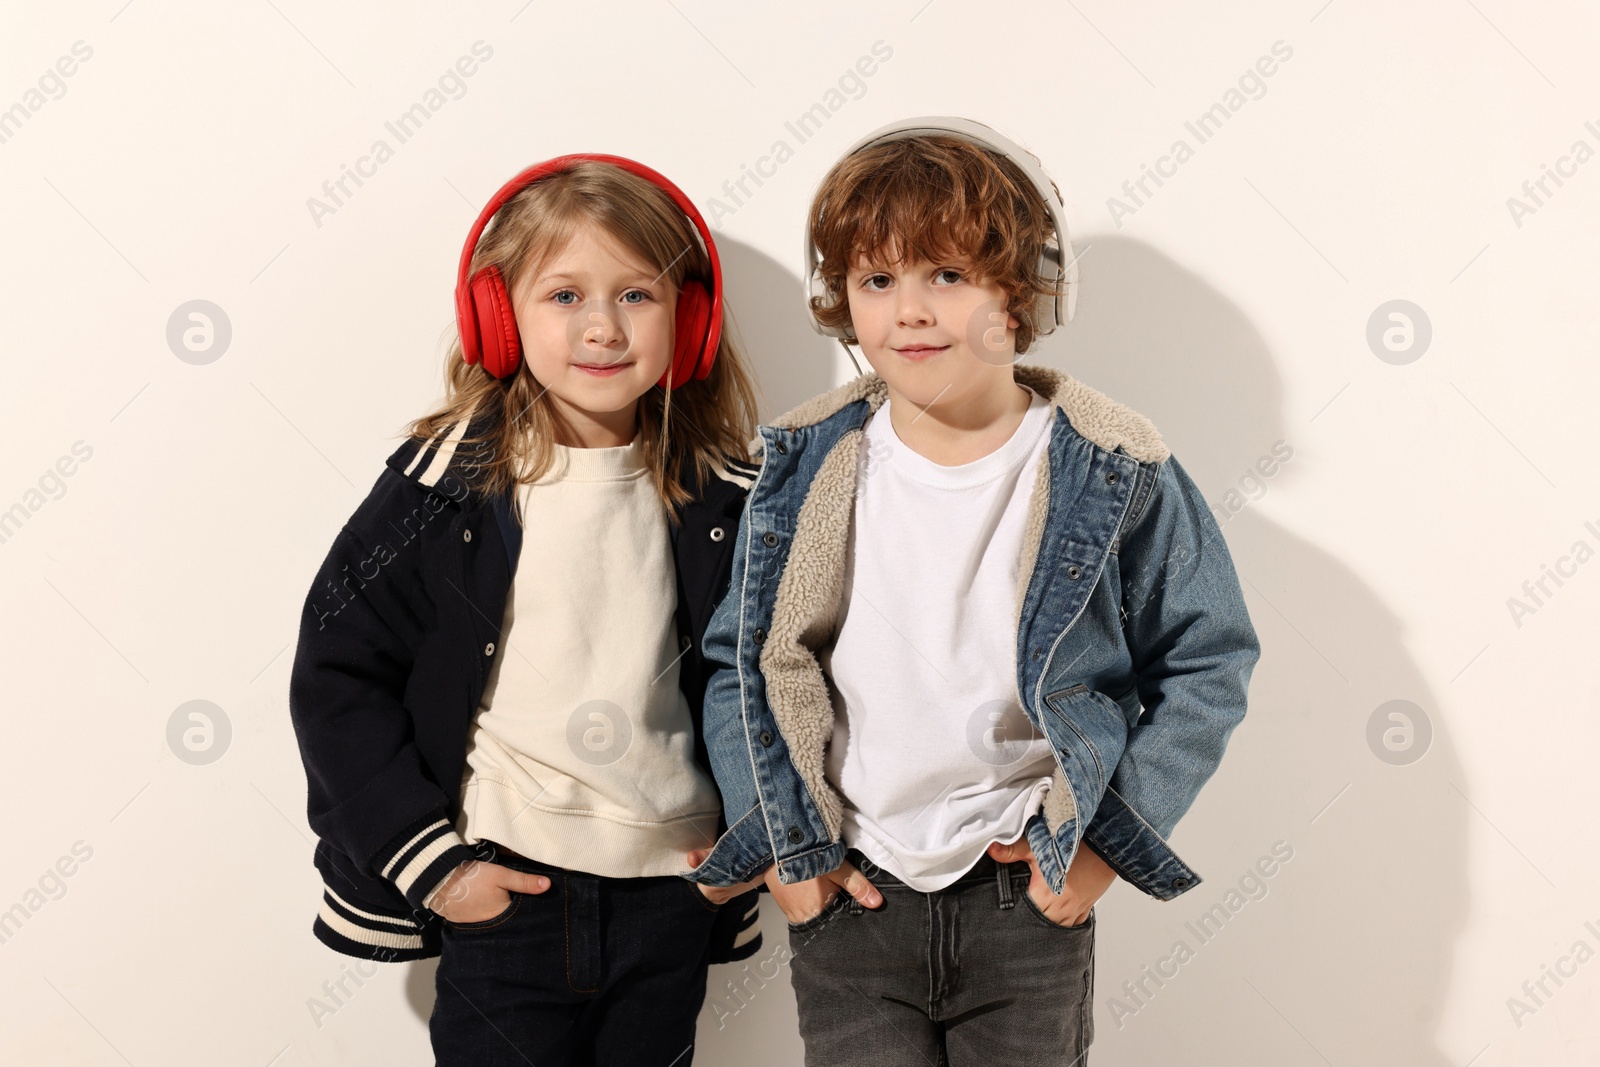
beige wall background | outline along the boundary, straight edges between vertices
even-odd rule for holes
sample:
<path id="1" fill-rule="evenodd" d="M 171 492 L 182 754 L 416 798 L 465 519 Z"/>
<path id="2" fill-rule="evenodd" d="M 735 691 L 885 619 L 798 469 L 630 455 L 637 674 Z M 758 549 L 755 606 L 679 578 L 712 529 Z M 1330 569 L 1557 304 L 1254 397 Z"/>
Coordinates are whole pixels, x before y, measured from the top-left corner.
<path id="1" fill-rule="evenodd" d="M 1226 761 L 1172 839 L 1205 882 L 1165 905 L 1119 884 L 1100 903 L 1093 1062 L 1108 1067 L 1179 1059 L 1253 1067 L 1566 1067 L 1600 1058 L 1600 867 L 1594 836 L 1600 516 L 1594 437 L 1600 94 L 1592 59 L 1600 19 L 1584 4 L 1461 2 L 969 3 L 947 0 L 779 6 L 716 2 L 391 4 L 104 2 L 11 6 L 0 17 L 0 415 L 0 576 L 5 844 L 0 860 L 0 1061 L 25 1064 L 427 1064 L 433 963 L 355 969 L 309 934 L 319 892 L 286 691 L 297 614 L 315 566 L 409 420 L 439 396 L 459 246 L 481 204 L 521 166 L 571 150 L 627 154 L 668 173 L 715 219 L 732 308 L 773 415 L 853 372 L 801 316 L 801 220 L 813 187 L 841 149 L 881 123 L 916 114 L 961 114 L 995 125 L 1038 152 L 1065 193 L 1084 276 L 1078 319 L 1029 357 L 1065 369 L 1151 417 L 1219 513 L 1265 652 Z M 763 955 L 713 972 L 698 1051 L 703 1064 L 801 1063 L 781 914 L 767 906 Z M 184 743 L 190 701 L 208 702 L 210 735 Z M 402 141 L 387 126 L 418 103 L 428 114 Z"/>

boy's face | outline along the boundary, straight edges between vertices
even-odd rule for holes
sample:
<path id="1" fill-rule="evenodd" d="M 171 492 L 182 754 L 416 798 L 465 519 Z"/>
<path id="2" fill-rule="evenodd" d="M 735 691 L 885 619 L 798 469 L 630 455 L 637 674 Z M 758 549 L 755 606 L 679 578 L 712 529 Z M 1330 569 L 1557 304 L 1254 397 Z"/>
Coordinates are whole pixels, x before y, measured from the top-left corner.
<path id="1" fill-rule="evenodd" d="M 895 264 L 862 255 L 846 274 L 845 286 L 853 328 L 865 358 L 893 392 L 923 409 L 937 402 L 954 407 L 980 393 L 1014 381 L 1016 317 L 1005 312 L 1005 292 L 996 284 L 976 280 L 967 259 L 933 262 L 917 259 Z"/>
<path id="2" fill-rule="evenodd" d="M 561 443 L 584 447 L 611 447 L 632 441 L 638 401 L 664 374 L 672 353 L 676 292 L 668 282 L 597 226 L 585 225 L 575 232 L 567 246 L 519 285 L 513 306 L 527 367 L 570 424 L 579 439 Z"/>

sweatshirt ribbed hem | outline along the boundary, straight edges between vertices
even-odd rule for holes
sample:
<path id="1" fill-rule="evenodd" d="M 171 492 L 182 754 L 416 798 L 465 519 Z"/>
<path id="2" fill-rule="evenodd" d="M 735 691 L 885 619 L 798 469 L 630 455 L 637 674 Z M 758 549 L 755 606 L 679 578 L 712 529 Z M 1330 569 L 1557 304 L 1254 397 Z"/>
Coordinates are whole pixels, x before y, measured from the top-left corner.
<path id="1" fill-rule="evenodd" d="M 490 777 L 476 776 L 463 800 L 463 812 L 471 811 L 471 844 L 490 839 L 536 861 L 601 876 L 624 878 L 682 874 L 691 867 L 686 854 L 695 848 L 710 848 L 715 844 L 721 808 L 691 813 L 662 822 L 641 823 L 596 812 L 562 811 L 531 805 L 515 789 Z"/>

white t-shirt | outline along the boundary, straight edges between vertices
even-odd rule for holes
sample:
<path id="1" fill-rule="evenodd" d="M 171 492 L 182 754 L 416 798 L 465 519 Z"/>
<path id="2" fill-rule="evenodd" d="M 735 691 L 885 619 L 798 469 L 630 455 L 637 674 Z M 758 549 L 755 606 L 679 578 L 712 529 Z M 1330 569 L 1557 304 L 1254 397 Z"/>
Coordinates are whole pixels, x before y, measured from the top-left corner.
<path id="1" fill-rule="evenodd" d="M 993 452 L 969 463 L 943 467 L 904 446 L 891 424 L 889 400 L 868 420 L 861 452 L 841 615 L 834 641 L 818 657 L 834 688 L 835 725 L 824 773 L 844 797 L 843 840 L 908 885 L 924 893 L 950 885 L 980 859 L 991 842 L 1014 843 L 1046 794 L 1056 764 L 1048 741 L 1029 723 L 1017 699 L 1016 592 L 1028 502 L 1048 440 L 1053 406 L 1030 389 L 1030 405 L 1012 437 Z"/>

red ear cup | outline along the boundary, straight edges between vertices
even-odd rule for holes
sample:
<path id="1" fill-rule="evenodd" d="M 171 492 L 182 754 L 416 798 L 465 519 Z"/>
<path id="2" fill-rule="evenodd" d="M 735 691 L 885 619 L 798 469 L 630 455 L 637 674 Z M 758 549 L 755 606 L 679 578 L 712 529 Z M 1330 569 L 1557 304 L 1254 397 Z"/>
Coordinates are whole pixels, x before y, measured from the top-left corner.
<path id="1" fill-rule="evenodd" d="M 510 298 L 499 266 L 491 264 L 477 273 L 471 280 L 470 286 L 474 323 L 481 348 L 480 355 L 485 369 L 497 379 L 502 379 L 514 373 L 520 362 L 520 339 Z"/>
<path id="2" fill-rule="evenodd" d="M 684 281 L 677 300 L 675 311 L 675 339 L 670 373 L 674 390 L 695 378 L 703 379 L 709 371 L 709 362 L 704 359 L 704 346 L 711 317 L 711 300 L 702 284 L 694 279 Z M 666 388 L 669 373 L 664 372 L 657 384 Z"/>
<path id="3" fill-rule="evenodd" d="M 722 312 L 719 299 L 713 299 L 700 282 L 692 282 L 695 291 L 705 302 L 703 313 L 704 331 L 695 335 L 694 348 L 697 358 L 691 363 L 693 380 L 703 380 L 708 376 L 715 361 L 719 347 L 722 330 Z"/>

